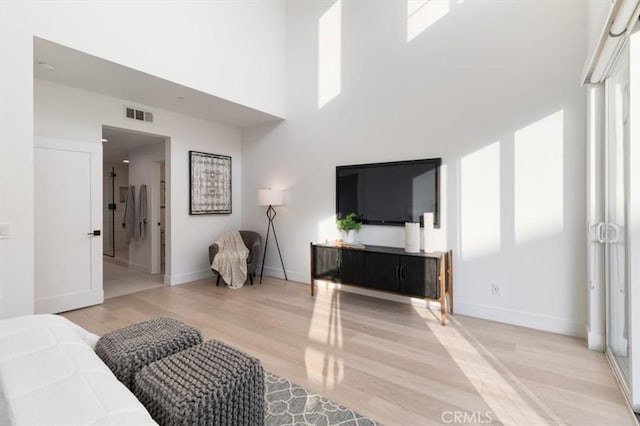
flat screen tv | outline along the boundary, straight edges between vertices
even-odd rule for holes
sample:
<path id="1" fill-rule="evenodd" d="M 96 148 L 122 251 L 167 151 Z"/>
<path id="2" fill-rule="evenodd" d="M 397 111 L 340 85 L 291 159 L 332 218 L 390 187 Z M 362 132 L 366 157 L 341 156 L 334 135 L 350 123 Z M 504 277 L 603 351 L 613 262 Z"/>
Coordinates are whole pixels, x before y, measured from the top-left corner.
<path id="1" fill-rule="evenodd" d="M 419 222 L 423 226 L 423 212 L 434 212 L 434 226 L 439 228 L 439 173 L 441 158 L 342 166 L 336 166 L 336 211 L 338 219 L 355 212 L 364 224 L 387 225 L 402 225 L 406 222 Z"/>

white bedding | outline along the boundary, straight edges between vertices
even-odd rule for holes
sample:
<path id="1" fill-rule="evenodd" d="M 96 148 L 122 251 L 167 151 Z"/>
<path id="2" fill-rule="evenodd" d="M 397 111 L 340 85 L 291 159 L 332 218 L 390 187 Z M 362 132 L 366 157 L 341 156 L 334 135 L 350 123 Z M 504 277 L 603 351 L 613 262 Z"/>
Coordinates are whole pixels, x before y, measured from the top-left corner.
<path id="1" fill-rule="evenodd" d="M 98 338 L 63 317 L 52 315 L 35 315 L 9 319 L 0 321 L 0 425 L 133 425 L 156 425 L 142 404 L 135 397 L 113 374 L 92 349 Z"/>

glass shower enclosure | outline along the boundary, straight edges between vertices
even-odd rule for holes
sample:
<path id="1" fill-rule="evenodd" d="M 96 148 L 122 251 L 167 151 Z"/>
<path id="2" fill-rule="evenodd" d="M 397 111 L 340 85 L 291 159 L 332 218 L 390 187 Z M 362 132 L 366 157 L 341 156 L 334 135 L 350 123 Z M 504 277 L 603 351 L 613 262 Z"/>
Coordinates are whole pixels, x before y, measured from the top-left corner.
<path id="1" fill-rule="evenodd" d="M 114 167 L 111 167 L 108 173 L 105 169 L 103 192 L 103 228 L 104 232 L 103 243 L 103 255 L 115 258 L 115 222 L 116 204 L 115 181 L 116 175 Z"/>

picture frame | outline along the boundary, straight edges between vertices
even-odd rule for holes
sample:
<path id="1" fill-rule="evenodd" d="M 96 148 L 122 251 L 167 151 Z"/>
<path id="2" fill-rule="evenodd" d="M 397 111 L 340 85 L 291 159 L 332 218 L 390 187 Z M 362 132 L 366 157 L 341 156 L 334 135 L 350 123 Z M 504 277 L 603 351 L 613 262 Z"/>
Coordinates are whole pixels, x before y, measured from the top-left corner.
<path id="1" fill-rule="evenodd" d="M 190 204 L 189 215 L 232 214 L 232 156 L 213 154 L 197 151 L 189 151 L 190 191 Z"/>

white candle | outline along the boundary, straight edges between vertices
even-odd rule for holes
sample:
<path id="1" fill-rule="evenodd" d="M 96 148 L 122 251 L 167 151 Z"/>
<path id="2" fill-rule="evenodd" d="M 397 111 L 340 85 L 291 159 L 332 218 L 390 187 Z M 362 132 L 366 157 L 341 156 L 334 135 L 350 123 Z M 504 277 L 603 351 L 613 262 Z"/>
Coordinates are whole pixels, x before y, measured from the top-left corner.
<path id="1" fill-rule="evenodd" d="M 405 222 L 405 251 L 414 253 L 420 251 L 420 227 L 419 223 L 415 223 Z"/>

